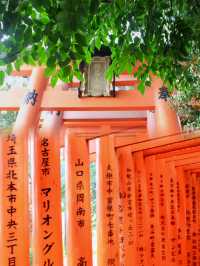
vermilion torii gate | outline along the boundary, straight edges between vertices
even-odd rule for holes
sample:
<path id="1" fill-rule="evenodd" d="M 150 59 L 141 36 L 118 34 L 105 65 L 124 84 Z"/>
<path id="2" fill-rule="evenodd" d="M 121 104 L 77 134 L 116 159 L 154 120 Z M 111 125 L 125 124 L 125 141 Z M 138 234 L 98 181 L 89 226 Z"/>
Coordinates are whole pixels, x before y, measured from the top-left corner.
<path id="1" fill-rule="evenodd" d="M 67 266 L 94 266 L 92 247 L 90 178 L 89 169 L 91 160 L 96 160 L 97 200 L 97 266 L 168 265 L 196 265 L 200 264 L 199 213 L 199 169 L 200 133 L 184 134 L 180 132 L 180 125 L 175 113 L 166 102 L 158 99 L 158 90 L 163 83 L 158 79 L 154 78 L 150 89 L 142 96 L 136 91 L 119 91 L 116 98 L 89 98 L 81 99 L 73 92 L 63 90 L 59 87 L 54 91 L 48 87 L 48 81 L 44 76 L 44 69 L 40 67 L 33 70 L 24 70 L 14 75 L 32 75 L 32 86 L 29 92 L 13 90 L 0 92 L 0 110 L 19 110 L 13 130 L 1 136 L 0 169 L 1 174 L 0 189 L 0 265 L 16 266 L 25 266 L 30 265 L 29 252 L 30 246 L 32 251 L 32 265 L 39 266 L 64 265 L 63 255 L 67 254 Z M 61 146 L 65 148 L 66 192 L 67 236 L 67 247 L 63 254 L 62 241 L 60 153 Z M 118 80 L 122 84 L 137 84 L 137 80 Z M 31 172 L 31 193 L 28 188 L 28 176 Z M 113 114 L 120 110 L 120 117 L 111 117 L 110 110 Z M 127 111 L 135 115 L 135 117 L 123 116 Z M 49 113 L 40 117 L 40 111 L 52 111 Z M 147 111 L 147 116 L 139 116 L 141 111 Z M 32 206 L 31 220 L 29 213 L 30 206 Z"/>

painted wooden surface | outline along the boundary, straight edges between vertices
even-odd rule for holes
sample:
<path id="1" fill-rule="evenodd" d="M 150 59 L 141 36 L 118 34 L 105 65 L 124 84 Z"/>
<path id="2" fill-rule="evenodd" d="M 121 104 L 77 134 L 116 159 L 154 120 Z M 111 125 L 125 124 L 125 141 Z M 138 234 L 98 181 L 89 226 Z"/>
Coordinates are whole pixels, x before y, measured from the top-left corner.
<path id="1" fill-rule="evenodd" d="M 29 201 L 28 192 L 29 188 L 28 185 L 29 181 L 28 168 L 28 143 L 29 131 L 37 124 L 36 122 L 39 117 L 38 111 L 39 111 L 42 95 L 47 83 L 47 80 L 44 76 L 44 69 L 39 67 L 34 70 L 31 77 L 31 81 L 33 86 L 31 91 L 25 97 L 18 113 L 17 118 L 12 131 L 6 136 L 5 145 L 3 145 L 3 150 L 2 157 L 3 162 L 2 167 L 2 179 L 1 196 L 4 198 L 5 202 L 1 207 L 0 221 L 2 230 L 6 234 L 0 239 L 2 253 L 0 257 L 0 265 L 13 265 L 28 266 L 30 262 L 29 255 L 29 250 L 30 246 L 29 235 L 30 226 L 29 219 Z"/>
<path id="2" fill-rule="evenodd" d="M 33 265 L 37 266 L 42 265 L 63 265 L 62 231 L 61 216 L 61 186 L 60 163 L 60 138 L 58 138 L 62 118 L 61 113 L 49 113 L 44 123 L 40 129 L 36 137 L 36 144 L 35 155 L 36 167 L 33 182 L 33 206 L 32 208 L 34 213 L 33 218 L 33 233 L 32 237 L 33 241 Z"/>
<path id="3" fill-rule="evenodd" d="M 119 200 L 119 177 L 116 154 L 114 148 L 114 141 L 112 135 L 107 137 L 103 137 L 97 141 L 97 265 L 99 266 L 103 265 L 108 266 L 120 266 L 119 257 L 119 218 L 118 214 Z"/>
<path id="4" fill-rule="evenodd" d="M 66 150 L 65 154 L 66 158 L 66 179 L 67 223 L 67 255 L 68 266 L 88 265 L 92 265 L 92 246 L 91 223 L 91 211 L 90 184 L 89 161 L 89 151 L 87 142 L 85 138 L 77 137 L 70 132 L 66 132 L 65 140 Z"/>
<path id="5" fill-rule="evenodd" d="M 118 155 L 119 171 L 119 194 L 120 198 L 119 211 L 119 237 L 120 259 L 120 265 L 125 265 L 130 266 L 136 263 L 136 201 L 135 203 L 136 195 L 136 191 L 135 174 L 132 154 L 129 148 L 127 150 L 126 146 Z"/>

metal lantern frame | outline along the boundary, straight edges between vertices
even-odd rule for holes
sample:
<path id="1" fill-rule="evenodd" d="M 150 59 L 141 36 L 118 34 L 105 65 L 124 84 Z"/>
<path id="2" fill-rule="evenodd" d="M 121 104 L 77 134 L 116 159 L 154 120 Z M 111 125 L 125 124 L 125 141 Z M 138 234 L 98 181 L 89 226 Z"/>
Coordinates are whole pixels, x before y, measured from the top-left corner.
<path id="1" fill-rule="evenodd" d="M 78 89 L 78 93 L 79 97 L 115 97 L 115 76 L 113 76 L 113 80 L 111 82 L 105 79 L 105 73 L 111 63 L 111 57 L 109 56 L 93 56 L 92 61 L 90 64 L 82 63 L 81 70 L 83 74 L 84 78 L 84 82 L 80 82 L 80 85 Z"/>

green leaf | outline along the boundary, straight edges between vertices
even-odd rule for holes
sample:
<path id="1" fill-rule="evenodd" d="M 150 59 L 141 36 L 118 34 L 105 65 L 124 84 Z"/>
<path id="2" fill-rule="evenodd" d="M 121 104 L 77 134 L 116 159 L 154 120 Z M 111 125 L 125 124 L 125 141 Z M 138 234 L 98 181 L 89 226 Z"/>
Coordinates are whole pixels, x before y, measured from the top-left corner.
<path id="1" fill-rule="evenodd" d="M 13 69 L 13 68 L 12 64 L 8 64 L 6 69 L 6 73 L 9 75 L 12 73 Z"/>
<path id="2" fill-rule="evenodd" d="M 97 11 L 99 4 L 99 0 L 91 0 L 90 11 L 93 16 Z"/>
<path id="3" fill-rule="evenodd" d="M 95 41 L 95 45 L 97 49 L 100 49 L 101 47 L 101 41 L 100 37 L 97 37 Z"/>
<path id="4" fill-rule="evenodd" d="M 47 13 L 43 12 L 42 14 L 41 12 L 41 22 L 46 25 L 47 24 L 48 24 L 50 20 Z"/>
<path id="5" fill-rule="evenodd" d="M 118 70 L 119 75 L 120 74 L 127 70 L 127 65 L 124 59 L 122 62 L 121 60 Z"/>
<path id="6" fill-rule="evenodd" d="M 133 69 L 133 65 L 129 62 L 127 62 L 126 66 L 126 70 L 127 70 L 129 75 L 132 73 Z"/>
<path id="7" fill-rule="evenodd" d="M 37 53 L 39 58 L 39 62 L 42 64 L 46 64 L 47 58 L 47 54 L 46 50 L 42 47 L 40 46 L 37 51 Z"/>
<path id="8" fill-rule="evenodd" d="M 65 51 L 61 50 L 59 55 L 60 55 L 61 60 L 64 62 L 66 63 L 64 64 L 68 64 L 71 60 L 68 53 Z"/>
<path id="9" fill-rule="evenodd" d="M 83 81 L 84 78 L 83 77 L 82 73 L 80 71 L 76 71 L 75 74 L 75 75 L 79 81 Z"/>
<path id="10" fill-rule="evenodd" d="M 50 56 L 47 61 L 47 66 L 50 67 L 55 67 L 56 59 L 56 57 L 54 56 Z"/>
<path id="11" fill-rule="evenodd" d="M 52 82 L 50 82 L 52 87 L 54 88 L 55 87 L 58 80 L 58 75 L 56 74 L 52 76 L 51 81 Z"/>
<path id="12" fill-rule="evenodd" d="M 87 45 L 86 38 L 84 34 L 80 33 L 76 33 L 75 36 L 75 38 L 78 44 L 84 47 L 85 46 Z"/>
<path id="13" fill-rule="evenodd" d="M 107 69 L 106 74 L 106 79 L 110 81 L 112 80 L 114 74 L 113 67 L 112 65 Z"/>
<path id="14" fill-rule="evenodd" d="M 142 93 L 140 94 L 144 94 L 145 90 L 145 85 L 144 81 L 141 81 L 138 86 L 138 88 L 137 86 L 138 90 Z"/>
<path id="15" fill-rule="evenodd" d="M 49 77 L 54 73 L 55 69 L 56 68 L 51 67 L 47 67 L 45 70 L 45 76 Z"/>
<path id="16" fill-rule="evenodd" d="M 66 66 L 59 70 L 61 71 L 58 72 L 58 76 L 61 80 L 66 81 L 66 77 L 67 79 L 70 74 L 72 70 L 71 71 L 71 66 L 69 65 L 64 65 Z"/>
<path id="17" fill-rule="evenodd" d="M 0 43 L 0 51 L 1 53 L 6 52 L 7 52 L 7 48 L 6 47 L 3 43 Z"/>
<path id="18" fill-rule="evenodd" d="M 23 60 L 20 58 L 18 58 L 15 62 L 15 69 L 18 71 L 20 71 L 20 68 L 23 63 Z"/>
<path id="19" fill-rule="evenodd" d="M 85 52 L 85 60 L 87 64 L 90 64 L 92 59 L 91 53 L 87 50 Z"/>
<path id="20" fill-rule="evenodd" d="M 4 66 L 5 64 L 4 60 L 1 60 L 0 58 L 0 66 Z"/>
<path id="21" fill-rule="evenodd" d="M 30 53 L 29 52 L 25 53 L 25 55 L 23 57 L 24 62 L 29 65 L 34 65 L 35 63 L 35 62 L 32 57 Z"/>
<path id="22" fill-rule="evenodd" d="M 2 86 L 4 82 L 5 75 L 4 71 L 0 71 L 0 86 Z"/>

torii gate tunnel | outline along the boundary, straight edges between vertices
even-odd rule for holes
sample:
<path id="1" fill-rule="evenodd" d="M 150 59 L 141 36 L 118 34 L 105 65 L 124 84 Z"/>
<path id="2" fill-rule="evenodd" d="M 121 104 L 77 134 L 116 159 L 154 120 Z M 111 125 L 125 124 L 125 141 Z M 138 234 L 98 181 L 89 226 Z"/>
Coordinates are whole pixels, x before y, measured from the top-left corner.
<path id="1" fill-rule="evenodd" d="M 159 79 L 154 78 L 150 89 L 142 96 L 136 91 L 119 91 L 116 98 L 89 98 L 79 99 L 74 92 L 47 89 L 48 83 L 41 66 L 31 71 L 32 89 L 25 96 L 23 101 L 21 91 L 0 92 L 0 110 L 19 110 L 14 127 L 10 132 L 2 133 L 0 139 L 0 265 L 5 266 L 96 266 L 155 266 L 182 265 L 187 266 L 200 265 L 200 132 L 185 133 L 181 132 L 178 119 L 168 103 L 157 98 L 158 90 L 162 83 Z M 90 163 L 96 164 L 96 229 L 92 228 L 92 209 Z M 64 148 L 65 182 L 65 195 L 66 203 L 63 212 L 61 206 L 61 160 L 60 151 Z M 108 111 L 117 112 L 148 112 L 146 117 L 134 117 L 108 118 L 104 116 Z M 100 118 L 93 117 L 80 119 L 80 112 L 85 113 L 100 112 Z M 64 115 L 65 111 L 76 111 L 76 118 L 69 119 Z M 50 111 L 41 120 L 40 111 Z M 137 84 L 135 80 L 128 80 L 129 84 Z M 63 225 L 62 212 L 66 218 Z M 23 71 L 17 74 L 24 75 Z"/>

